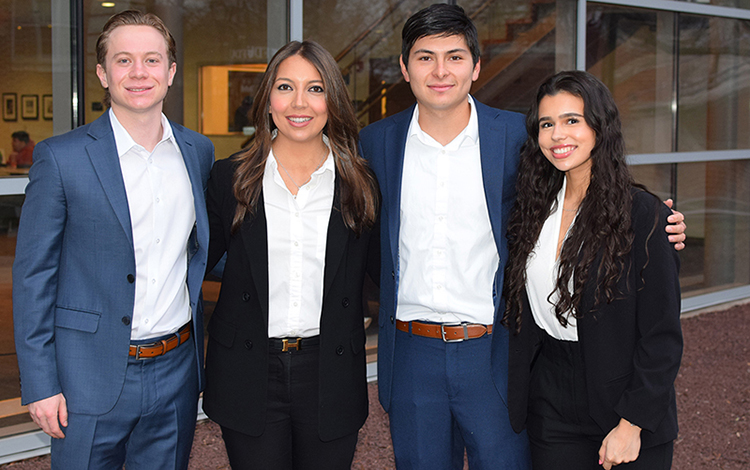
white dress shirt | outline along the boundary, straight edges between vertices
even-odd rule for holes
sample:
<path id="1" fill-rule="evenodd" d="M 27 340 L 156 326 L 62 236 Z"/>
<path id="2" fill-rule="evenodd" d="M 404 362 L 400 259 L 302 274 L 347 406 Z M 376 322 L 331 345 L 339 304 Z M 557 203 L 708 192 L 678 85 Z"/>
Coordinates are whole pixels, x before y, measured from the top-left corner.
<path id="1" fill-rule="evenodd" d="M 563 185 L 557 196 L 557 208 L 545 221 L 534 249 L 530 255 L 527 264 L 526 273 L 527 277 L 526 288 L 531 309 L 535 322 L 551 336 L 559 340 L 574 341 L 578 340 L 575 317 L 568 315 L 568 327 L 562 327 L 555 315 L 554 305 L 559 298 L 558 294 L 551 296 L 556 284 L 558 273 L 557 248 L 562 221 L 563 205 L 566 186 L 565 178 Z M 568 229 L 568 234 L 575 223 L 575 218 Z"/>
<path id="2" fill-rule="evenodd" d="M 176 142 L 168 119 L 162 113 L 161 120 L 163 132 L 162 138 L 151 153 L 135 142 L 110 109 L 109 111 L 128 201 L 136 263 L 135 301 L 131 330 L 131 339 L 138 340 L 152 338 L 175 332 L 192 318 L 187 283 L 187 241 L 196 221 L 195 209 L 191 183 L 180 149 Z"/>
<path id="3" fill-rule="evenodd" d="M 494 276 L 499 264 L 499 257 L 492 233 L 482 178 L 477 114 L 473 101 L 470 96 L 471 114 L 467 127 L 451 142 L 444 146 L 423 131 L 419 125 L 419 106 L 415 109 L 409 129 L 405 150 L 401 196 L 399 251 L 399 279 L 397 317 L 401 321 L 424 320 L 442 323 L 461 322 L 492 324 L 494 315 L 493 292 Z"/>
<path id="4" fill-rule="evenodd" d="M 329 150 L 326 160 L 311 176 L 310 181 L 300 187 L 295 198 L 286 186 L 280 174 L 281 169 L 272 151 L 268 155 L 263 178 L 263 189 L 264 205 L 267 222 L 268 252 L 268 273 L 269 303 L 268 338 L 311 337 L 319 334 L 323 297 L 323 280 L 325 264 L 326 242 L 334 195 L 335 169 L 333 157 Z"/>

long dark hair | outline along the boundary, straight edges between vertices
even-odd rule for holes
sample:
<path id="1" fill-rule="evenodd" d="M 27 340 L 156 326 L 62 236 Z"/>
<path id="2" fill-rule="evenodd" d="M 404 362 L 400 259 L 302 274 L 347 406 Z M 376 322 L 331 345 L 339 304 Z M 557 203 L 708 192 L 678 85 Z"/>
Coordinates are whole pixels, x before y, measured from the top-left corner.
<path id="1" fill-rule="evenodd" d="M 539 125 L 538 114 L 540 101 L 545 97 L 567 92 L 582 99 L 584 104 L 584 120 L 596 135 L 596 142 L 591 152 L 591 169 L 590 182 L 576 219 L 561 249 L 554 293 L 559 296 L 555 306 L 556 316 L 561 325 L 566 326 L 569 313 L 579 319 L 585 312 L 579 312 L 585 285 L 597 255 L 602 255 L 598 268 L 594 307 L 602 302 L 611 302 L 618 295 L 616 284 L 622 273 L 629 269 L 627 259 L 634 237 L 631 227 L 632 187 L 634 183 L 626 164 L 624 142 L 618 110 L 611 94 L 605 85 L 591 74 L 580 71 L 566 71 L 552 76 L 541 85 L 526 119 L 528 137 L 521 151 L 517 183 L 517 199 L 508 227 L 509 256 L 505 276 L 505 293 L 506 307 L 503 323 L 507 325 L 511 316 L 515 316 L 517 332 L 521 326 L 522 294 L 525 288 L 527 261 L 536 244 L 544 222 L 553 211 L 557 210 L 556 197 L 562 186 L 565 175 L 548 162 L 538 146 Z M 568 287 L 572 277 L 572 292 Z"/>
<path id="2" fill-rule="evenodd" d="M 261 194 L 263 175 L 272 140 L 272 132 L 276 127 L 269 113 L 270 94 L 280 65 L 285 59 L 297 55 L 311 63 L 321 76 L 324 87 L 328 117 L 323 132 L 328 136 L 339 180 L 338 188 L 342 215 L 345 225 L 359 235 L 363 229 L 372 227 L 376 219 L 378 207 L 378 193 L 377 184 L 365 161 L 358 153 L 358 135 L 359 125 L 339 68 L 330 53 L 313 41 L 293 41 L 281 48 L 271 59 L 254 100 L 251 113 L 256 130 L 254 140 L 248 148 L 233 157 L 237 163 L 233 181 L 233 192 L 238 203 L 232 226 L 233 232 L 241 225 L 246 215 L 254 213 Z"/>

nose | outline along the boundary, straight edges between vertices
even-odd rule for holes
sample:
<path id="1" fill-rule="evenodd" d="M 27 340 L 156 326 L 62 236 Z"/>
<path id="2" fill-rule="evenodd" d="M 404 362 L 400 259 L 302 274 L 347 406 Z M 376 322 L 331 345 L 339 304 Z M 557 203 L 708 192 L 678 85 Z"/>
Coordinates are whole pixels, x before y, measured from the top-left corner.
<path id="1" fill-rule="evenodd" d="M 567 135 L 564 130 L 563 126 L 562 126 L 558 124 L 554 125 L 552 129 L 551 138 L 555 141 L 560 141 L 564 139 Z"/>
<path id="2" fill-rule="evenodd" d="M 147 76 L 148 74 L 147 68 L 143 62 L 136 60 L 134 60 L 130 72 L 130 76 L 136 78 L 142 78 Z"/>
<path id="3" fill-rule="evenodd" d="M 303 89 L 299 89 L 294 92 L 294 97 L 292 102 L 292 106 L 296 108 L 302 108 L 306 107 L 306 97 Z"/>
<path id="4" fill-rule="evenodd" d="M 435 63 L 435 67 L 434 72 L 435 76 L 440 77 L 440 78 L 445 77 L 448 73 L 445 63 L 443 60 L 436 60 Z"/>

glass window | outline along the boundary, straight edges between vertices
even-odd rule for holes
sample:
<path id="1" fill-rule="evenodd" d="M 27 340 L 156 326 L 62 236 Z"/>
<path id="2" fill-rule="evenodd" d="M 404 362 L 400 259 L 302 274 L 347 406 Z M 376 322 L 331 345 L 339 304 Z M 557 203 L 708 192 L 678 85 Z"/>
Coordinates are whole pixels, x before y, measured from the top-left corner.
<path id="1" fill-rule="evenodd" d="M 750 124 L 750 25 L 750 21 L 721 18 L 713 18 L 679 14 L 679 86 L 678 151 L 727 150 L 750 148 L 750 133 L 746 132 Z"/>
<path id="2" fill-rule="evenodd" d="M 683 295 L 689 296 L 713 292 L 724 289 L 750 284 L 750 187 L 747 183 L 750 179 L 750 160 L 686 163 L 671 165 L 639 165 L 631 168 L 637 181 L 645 184 L 662 199 L 668 197 L 672 191 L 670 187 L 670 176 L 675 166 L 676 202 L 688 221 L 687 246 L 681 253 L 681 265 L 680 278 Z"/>
<path id="3" fill-rule="evenodd" d="M 750 0 L 675 0 L 680 2 L 697 3 L 718 6 L 734 8 L 743 9 L 750 9 Z"/>
<path id="4" fill-rule="evenodd" d="M 587 70 L 602 80 L 612 92 L 620 110 L 628 154 L 671 152 L 673 144 L 673 118 L 672 111 L 674 72 L 674 13 L 592 4 L 588 4 L 586 62 Z"/>

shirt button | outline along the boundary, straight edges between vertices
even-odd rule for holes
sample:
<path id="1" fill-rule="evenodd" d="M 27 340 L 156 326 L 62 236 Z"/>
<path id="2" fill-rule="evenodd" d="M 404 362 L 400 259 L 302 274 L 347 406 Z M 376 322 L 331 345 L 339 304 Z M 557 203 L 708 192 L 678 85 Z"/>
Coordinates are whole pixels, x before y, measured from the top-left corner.
<path id="1" fill-rule="evenodd" d="M 145 319 L 144 322 L 146 324 L 150 323 L 149 322 L 149 319 Z"/>
<path id="2" fill-rule="evenodd" d="M 299 217 L 299 215 L 300 217 L 299 212 L 295 212 L 295 217 Z"/>
<path id="3" fill-rule="evenodd" d="M 156 203 L 159 203 L 160 202 L 160 198 L 156 198 Z"/>
<path id="4" fill-rule="evenodd" d="M 299 246 L 299 244 L 296 240 L 294 243 L 294 246 Z"/>
<path id="5" fill-rule="evenodd" d="M 296 307 L 298 306 L 298 302 L 293 302 L 293 306 Z"/>
<path id="6" fill-rule="evenodd" d="M 151 281 L 152 284 L 155 284 L 156 282 L 155 278 L 154 280 L 153 278 Z"/>
<path id="7" fill-rule="evenodd" d="M 437 290 L 442 290 L 442 285 L 438 285 L 436 286 Z"/>
<path id="8" fill-rule="evenodd" d="M 158 244 L 160 243 L 160 239 L 157 238 L 156 241 L 157 245 Z"/>

